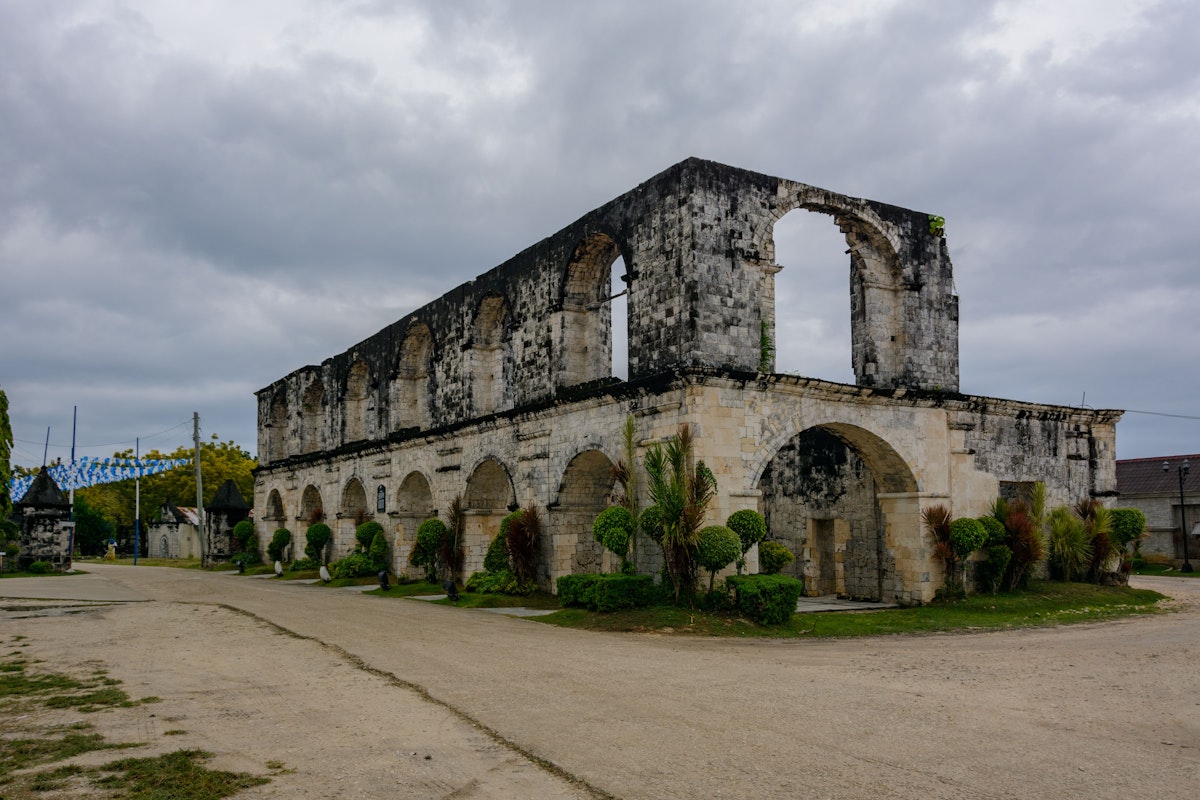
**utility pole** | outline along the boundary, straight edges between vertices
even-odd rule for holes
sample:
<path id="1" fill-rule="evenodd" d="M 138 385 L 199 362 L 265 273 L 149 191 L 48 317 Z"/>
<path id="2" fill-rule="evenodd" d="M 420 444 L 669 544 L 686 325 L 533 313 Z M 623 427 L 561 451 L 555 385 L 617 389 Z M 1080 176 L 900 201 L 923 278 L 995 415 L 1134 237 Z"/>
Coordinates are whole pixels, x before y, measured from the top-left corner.
<path id="1" fill-rule="evenodd" d="M 133 557 L 133 565 L 137 565 L 140 548 L 140 437 L 135 437 L 135 462 L 134 460 L 135 472 L 135 545 Z"/>
<path id="2" fill-rule="evenodd" d="M 195 451 L 194 455 L 196 479 L 198 530 L 201 554 L 203 564 L 206 558 L 207 552 L 206 534 L 204 528 L 204 517 L 201 460 L 201 451 L 199 433 L 199 413 L 194 411 L 194 429 L 193 436 Z"/>

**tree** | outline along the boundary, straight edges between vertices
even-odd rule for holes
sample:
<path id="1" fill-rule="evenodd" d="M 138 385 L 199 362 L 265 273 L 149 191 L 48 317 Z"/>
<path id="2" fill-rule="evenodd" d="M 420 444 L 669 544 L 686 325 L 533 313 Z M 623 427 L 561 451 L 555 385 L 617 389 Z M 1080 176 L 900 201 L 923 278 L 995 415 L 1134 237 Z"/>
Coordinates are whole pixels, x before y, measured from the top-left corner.
<path id="1" fill-rule="evenodd" d="M 305 533 L 306 542 L 304 550 L 306 557 L 324 564 L 324 556 L 326 547 L 332 537 L 332 530 L 324 523 L 318 522 L 309 526 Z"/>
<path id="2" fill-rule="evenodd" d="M 82 497 L 76 497 L 73 509 L 73 514 L 75 525 L 75 545 L 78 549 L 80 554 L 85 556 L 102 555 L 106 550 L 106 543 L 113 535 L 113 527 L 111 523 L 94 509 Z"/>
<path id="3" fill-rule="evenodd" d="M 624 566 L 635 529 L 634 519 L 625 506 L 610 506 L 600 513 L 593 522 L 593 536 L 596 541 L 621 559 L 622 567 Z"/>
<path id="4" fill-rule="evenodd" d="M 713 591 L 716 573 L 738 559 L 741 554 L 742 543 L 737 533 L 727 526 L 713 525 L 701 529 L 697 534 L 696 561 L 710 573 L 709 593 Z"/>
<path id="5" fill-rule="evenodd" d="M 741 545 L 741 553 L 737 561 L 737 570 L 739 575 L 745 565 L 745 556 L 751 547 L 764 539 L 767 532 L 765 519 L 758 511 L 750 509 L 744 509 L 735 512 L 727 518 L 726 525 L 738 535 Z"/>
<path id="6" fill-rule="evenodd" d="M 8 400 L 4 391 L 0 389 L 0 522 L 7 519 L 12 510 L 11 483 L 13 476 L 13 472 L 10 459 L 13 440 L 8 410 Z"/>
<path id="7" fill-rule="evenodd" d="M 662 546 L 668 572 L 672 581 L 676 604 L 685 590 L 690 600 L 695 588 L 695 562 L 693 554 L 698 531 L 702 524 L 706 510 L 716 491 L 716 479 L 703 461 L 693 461 L 693 439 L 689 426 L 685 424 L 664 446 L 654 444 L 646 454 L 645 463 L 650 497 L 659 510 L 662 532 Z"/>

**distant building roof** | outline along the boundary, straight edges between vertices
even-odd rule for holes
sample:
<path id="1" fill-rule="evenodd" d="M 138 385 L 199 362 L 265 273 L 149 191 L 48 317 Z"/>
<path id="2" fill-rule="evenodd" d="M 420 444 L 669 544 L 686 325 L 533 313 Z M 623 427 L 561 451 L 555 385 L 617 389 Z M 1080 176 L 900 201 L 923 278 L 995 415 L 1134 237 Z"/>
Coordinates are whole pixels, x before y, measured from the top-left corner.
<path id="1" fill-rule="evenodd" d="M 60 490 L 44 465 L 33 480 L 28 489 L 16 505 L 20 507 L 41 508 L 60 507 L 69 508 L 71 504 L 69 497 Z"/>
<path id="2" fill-rule="evenodd" d="M 248 511 L 251 507 L 244 499 L 233 480 L 227 480 L 218 490 L 213 500 L 205 509 L 210 510 L 241 510 Z"/>
<path id="3" fill-rule="evenodd" d="M 1179 491 L 1178 468 L 1185 458 L 1190 462 L 1190 469 L 1184 480 L 1184 491 L 1189 494 L 1200 493 L 1200 454 L 1121 460 L 1116 461 L 1117 488 L 1120 495 L 1153 494 L 1175 492 Z M 1163 471 L 1163 462 L 1168 462 L 1170 469 Z"/>
<path id="4" fill-rule="evenodd" d="M 173 522 L 198 526 L 199 522 L 199 518 L 197 511 L 194 507 L 178 507 L 174 505 L 168 500 L 161 509 L 159 522 Z"/>

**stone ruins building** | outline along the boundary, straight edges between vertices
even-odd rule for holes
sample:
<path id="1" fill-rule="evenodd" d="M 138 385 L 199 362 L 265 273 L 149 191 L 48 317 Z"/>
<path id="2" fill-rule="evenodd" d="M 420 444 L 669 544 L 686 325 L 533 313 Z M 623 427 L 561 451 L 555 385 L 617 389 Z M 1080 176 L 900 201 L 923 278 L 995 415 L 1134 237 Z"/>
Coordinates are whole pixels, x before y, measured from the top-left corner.
<path id="1" fill-rule="evenodd" d="M 54 571 L 66 571 L 72 569 L 72 555 L 74 524 L 71 520 L 72 508 L 69 496 L 61 491 L 47 469 L 43 466 L 19 501 L 14 504 L 14 517 L 20 528 L 18 559 L 18 568 L 26 571 L 33 562 L 48 562 Z"/>
<path id="2" fill-rule="evenodd" d="M 467 574 L 481 566 L 487 545 L 507 511 L 534 502 L 545 511 L 540 579 L 548 588 L 559 575 L 614 567 L 590 533 L 593 517 L 610 502 L 624 419 L 634 416 L 642 449 L 690 425 L 720 488 L 708 517 L 715 524 L 740 508 L 758 508 L 768 519 L 769 535 L 797 553 L 791 573 L 805 578 L 808 592 L 911 602 L 929 601 L 943 577 L 920 519 L 922 507 L 944 503 L 956 516 L 981 514 L 998 494 L 1018 495 L 1041 479 L 1054 503 L 1115 494 L 1115 426 L 1121 412 L 1050 406 L 959 393 L 958 301 L 939 218 L 698 159 L 689 158 L 323 363 L 298 369 L 257 392 L 259 437 L 255 500 L 261 542 L 278 526 L 291 528 L 301 548 L 308 521 L 323 517 L 335 529 L 334 558 L 352 549 L 355 521 L 374 518 L 393 534 L 394 566 L 403 571 L 420 520 L 445 512 L 457 494 L 466 502 Z M 855 386 L 774 372 L 776 221 L 797 208 L 828 216 L 846 237 Z M 628 313 L 628 379 L 613 377 L 610 267 L 621 258 Z M 639 570 L 655 570 L 660 557 L 652 543 L 639 545 Z"/>

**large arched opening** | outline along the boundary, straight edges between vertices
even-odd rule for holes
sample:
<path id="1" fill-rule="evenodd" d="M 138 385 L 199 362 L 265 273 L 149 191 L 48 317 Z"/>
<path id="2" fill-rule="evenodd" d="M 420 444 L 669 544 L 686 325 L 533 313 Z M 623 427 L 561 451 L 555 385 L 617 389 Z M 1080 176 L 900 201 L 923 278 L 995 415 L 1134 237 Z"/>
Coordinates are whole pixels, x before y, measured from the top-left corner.
<path id="1" fill-rule="evenodd" d="M 548 551 L 549 562 L 562 574 L 616 571 L 619 566 L 617 559 L 593 538 L 592 530 L 595 517 L 612 503 L 615 483 L 612 461 L 600 450 L 588 450 L 579 453 L 569 462 L 563 474 L 556 501 L 551 510 L 552 550 Z"/>
<path id="2" fill-rule="evenodd" d="M 593 233 L 580 242 L 568 261 L 564 272 L 558 335 L 557 387 L 567 387 L 613 377 L 625 380 L 628 376 L 628 286 L 630 279 L 626 261 L 617 242 L 606 233 Z"/>
<path id="3" fill-rule="evenodd" d="M 429 426 L 431 418 L 429 383 L 431 369 L 432 339 L 429 327 L 423 323 L 415 323 L 409 327 L 401 347 L 392 388 L 391 415 L 391 427 L 393 431 L 409 428 L 425 428 Z"/>
<path id="4" fill-rule="evenodd" d="M 472 473 L 468 481 L 463 503 L 464 518 L 463 522 L 464 576 L 483 569 L 483 563 L 487 548 L 491 541 L 499 532 L 500 522 L 509 511 L 516 508 L 515 493 L 509 472 L 500 462 L 489 458 L 481 462 Z"/>
<path id="5" fill-rule="evenodd" d="M 774 277 L 774 372 L 794 374 L 849 384 L 855 384 L 851 340 L 850 285 L 845 237 L 827 216 L 796 209 L 776 222 L 772 234 L 778 271 Z"/>
<path id="6" fill-rule="evenodd" d="M 301 451 L 305 453 L 312 452 L 322 449 L 324 445 L 323 436 L 325 425 L 325 395 L 323 381 L 318 377 L 309 384 L 303 392 L 301 404 Z"/>
<path id="7" fill-rule="evenodd" d="M 285 519 L 285 513 L 281 495 L 277 489 L 273 489 L 269 492 L 266 504 L 266 508 L 263 513 L 262 520 L 282 524 Z"/>
<path id="8" fill-rule="evenodd" d="M 287 457 L 288 419 L 288 411 L 285 391 L 281 390 L 274 395 L 271 404 L 267 426 L 267 459 L 269 463 L 278 461 Z"/>
<path id="9" fill-rule="evenodd" d="M 395 536 L 393 550 L 396 574 L 408 569 L 408 558 L 415 543 L 416 532 L 421 523 L 435 514 L 434 503 L 430 483 L 422 473 L 415 471 L 408 474 L 402 482 L 397 492 L 394 517 L 395 521 Z M 422 573 L 416 570 L 412 577 L 419 577 Z"/>
<path id="10" fill-rule="evenodd" d="M 354 536 L 357 526 L 370 518 L 365 487 L 358 478 L 354 477 L 347 482 L 343 490 L 338 516 L 338 526 L 336 532 L 336 554 L 345 554 L 352 550 L 356 541 Z"/>
<path id="11" fill-rule="evenodd" d="M 769 539 L 782 543 L 797 556 L 784 572 L 805 581 L 805 592 L 812 596 L 834 595 L 875 600 L 892 600 L 905 591 L 903 569 L 921 557 L 919 509 L 916 479 L 905 461 L 884 439 L 860 427 L 837 422 L 804 429 L 783 443 L 763 468 L 758 484 Z"/>
<path id="12" fill-rule="evenodd" d="M 359 441 L 367 438 L 368 432 L 367 416 L 368 412 L 368 397 L 371 378 L 369 369 L 366 363 L 359 358 L 351 366 L 347 380 L 343 403 L 344 437 L 345 442 Z"/>
<path id="13" fill-rule="evenodd" d="M 510 373 L 508 346 L 508 306 L 504 298 L 496 293 L 483 298 L 477 310 L 472 330 L 469 370 L 473 416 L 482 416 L 494 413 L 504 408 L 505 391 Z"/>

